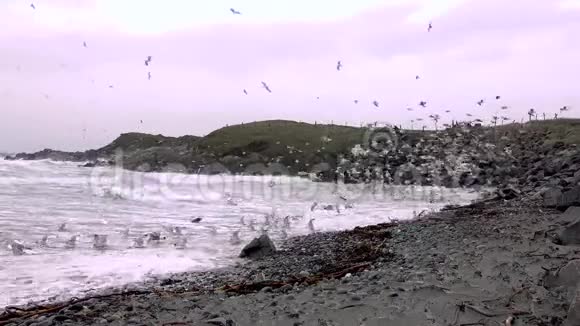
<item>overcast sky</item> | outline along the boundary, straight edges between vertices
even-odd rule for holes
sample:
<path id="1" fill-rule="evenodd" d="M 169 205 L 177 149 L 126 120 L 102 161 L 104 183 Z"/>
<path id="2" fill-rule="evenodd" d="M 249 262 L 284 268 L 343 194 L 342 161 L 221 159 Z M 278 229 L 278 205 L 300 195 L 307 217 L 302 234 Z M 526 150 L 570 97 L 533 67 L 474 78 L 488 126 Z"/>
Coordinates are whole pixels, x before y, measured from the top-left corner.
<path id="1" fill-rule="evenodd" d="M 565 116 L 580 116 L 580 41 L 580 0 L 359 0 L 355 1 L 305 0 L 35 0 L 33 9 L 25 0 L 1 0 L 0 8 L 0 151 L 34 151 L 46 148 L 73 150 L 101 147 L 123 132 L 136 131 L 177 136 L 186 134 L 203 135 L 224 125 L 266 119 L 283 119 L 358 124 L 377 120 L 410 126 L 413 119 L 415 128 L 432 122 L 415 120 L 438 112 L 443 118 L 441 123 L 455 119 L 466 119 L 467 112 L 488 121 L 496 113 L 519 121 L 531 107 L 551 117 L 564 105 L 573 107 Z M 261 88 L 261 80 L 269 84 L 272 94 Z M 418 102 L 427 100 L 428 108 L 419 108 Z M 148 67 L 143 63 L 147 56 L 154 57 Z M 343 70 L 336 71 L 337 60 L 342 60 Z M 230 12 L 231 6 L 242 13 L 236 16 Z M 475 103 L 480 99 L 487 100 L 481 108 Z M 511 107 L 506 112 L 499 109 L 503 104 Z M 380 108 L 373 107 L 373 100 L 379 101 Z M 431 20 L 433 27 L 429 33 L 426 28 Z"/>

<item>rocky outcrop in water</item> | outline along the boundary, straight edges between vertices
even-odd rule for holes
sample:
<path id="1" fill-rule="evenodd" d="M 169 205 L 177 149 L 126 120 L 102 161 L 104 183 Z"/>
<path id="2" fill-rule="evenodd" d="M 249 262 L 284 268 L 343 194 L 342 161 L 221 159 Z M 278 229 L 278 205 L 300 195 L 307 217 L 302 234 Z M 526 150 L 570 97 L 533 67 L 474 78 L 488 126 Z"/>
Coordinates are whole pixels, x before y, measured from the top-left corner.
<path id="1" fill-rule="evenodd" d="M 34 153 L 19 153 L 12 156 L 5 157 L 6 160 L 42 160 L 65 161 L 77 162 L 88 161 L 93 161 L 99 159 L 99 154 L 97 150 L 91 150 L 84 152 L 67 152 L 55 150 L 47 149 Z"/>

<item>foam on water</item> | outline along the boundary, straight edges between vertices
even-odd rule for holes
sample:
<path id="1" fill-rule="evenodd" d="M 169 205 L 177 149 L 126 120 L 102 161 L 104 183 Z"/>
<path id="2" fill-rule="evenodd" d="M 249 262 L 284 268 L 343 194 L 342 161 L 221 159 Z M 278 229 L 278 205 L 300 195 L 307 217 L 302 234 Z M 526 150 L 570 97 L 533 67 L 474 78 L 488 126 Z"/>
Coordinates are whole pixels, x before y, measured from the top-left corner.
<path id="1" fill-rule="evenodd" d="M 282 237 L 309 233 L 308 221 L 313 218 L 316 231 L 349 229 L 356 226 L 386 222 L 393 218 L 408 219 L 425 210 L 435 210 L 447 204 L 466 203 L 477 197 L 476 193 L 432 187 L 416 187 L 365 185 L 336 186 L 293 177 L 229 176 L 206 176 L 169 173 L 139 173 L 110 168 L 78 168 L 78 164 L 43 161 L 0 161 L 0 306 L 18 304 L 50 298 L 61 299 L 110 286 L 117 286 L 144 280 L 154 275 L 192 270 L 204 270 L 232 264 L 244 243 L 266 230 L 277 242 Z M 145 248 L 134 248 L 134 241 L 155 230 L 167 239 L 147 244 Z M 8 246 L 12 240 L 21 240 L 29 249 L 25 255 L 14 256 Z M 107 248 L 99 251 L 93 248 L 93 234 L 107 235 Z M 240 230 L 241 244 L 231 244 L 229 240 L 235 230 Z M 76 248 L 69 248 L 66 241 L 77 235 Z M 284 216 L 290 216 L 291 228 L 284 228 Z M 47 248 L 38 242 L 48 234 Z M 181 235 L 171 231 L 173 227 L 183 227 Z M 202 217 L 201 223 L 191 223 L 193 217 Z M 67 223 L 64 231 L 57 230 L 62 223 Z M 318 202 L 317 207 L 311 212 L 312 202 Z M 349 199 L 346 203 L 339 195 Z"/>

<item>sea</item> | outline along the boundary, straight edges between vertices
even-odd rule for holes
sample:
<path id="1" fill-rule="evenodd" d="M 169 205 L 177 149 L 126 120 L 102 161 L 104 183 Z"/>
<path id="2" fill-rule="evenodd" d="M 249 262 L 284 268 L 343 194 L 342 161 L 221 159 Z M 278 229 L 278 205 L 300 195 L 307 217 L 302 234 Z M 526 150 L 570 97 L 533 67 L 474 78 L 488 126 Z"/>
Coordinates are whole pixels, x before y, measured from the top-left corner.
<path id="1" fill-rule="evenodd" d="M 111 287 L 122 286 L 177 272 L 200 271 L 229 266 L 237 262 L 240 249 L 254 238 L 266 232 L 278 245 L 284 238 L 316 232 L 344 230 L 360 226 L 409 219 L 426 212 L 436 211 L 449 204 L 465 204 L 477 199 L 480 193 L 463 189 L 410 186 L 385 186 L 381 184 L 360 184 L 350 185 L 314 182 L 305 178 L 282 176 L 198 175 L 193 174 L 133 172 L 114 167 L 83 168 L 77 163 L 47 161 L 9 161 L 0 159 L 0 307 L 50 300 L 62 300 Z"/>

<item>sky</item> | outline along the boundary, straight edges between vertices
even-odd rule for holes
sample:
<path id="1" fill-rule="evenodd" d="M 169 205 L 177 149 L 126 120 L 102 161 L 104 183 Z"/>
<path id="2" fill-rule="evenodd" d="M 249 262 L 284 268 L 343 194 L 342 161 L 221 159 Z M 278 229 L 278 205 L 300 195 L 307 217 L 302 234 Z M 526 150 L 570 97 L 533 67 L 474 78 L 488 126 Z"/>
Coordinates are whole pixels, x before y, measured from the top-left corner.
<path id="1" fill-rule="evenodd" d="M 550 118 L 564 105 L 572 108 L 562 116 L 580 118 L 580 41 L 580 0 L 360 0 L 356 1 L 248 0 L 2 0 L 0 6 L 0 151 L 17 152 L 45 149 L 80 150 L 102 147 L 124 132 L 142 132 L 175 136 L 190 134 L 201 136 L 226 125 L 259 120 L 276 119 L 355 125 L 377 121 L 389 122 L 408 128 L 434 127 L 429 115 L 441 115 L 440 125 L 449 121 L 480 118 L 487 122 L 495 115 L 521 121 L 531 107 Z M 273 92 L 268 92 L 260 85 L 264 80 Z M 153 57 L 148 67 L 144 62 L 148 55 Z M 335 68 L 339 59 L 343 65 L 340 71 Z M 481 99 L 486 100 L 481 107 L 475 103 Z M 426 100 L 427 108 L 417 105 Z M 242 13 L 234 15 L 230 7 Z"/>

